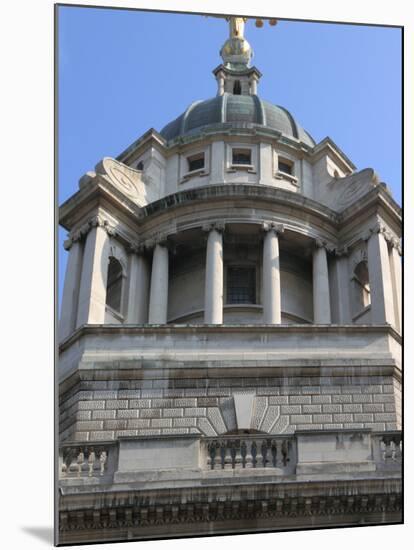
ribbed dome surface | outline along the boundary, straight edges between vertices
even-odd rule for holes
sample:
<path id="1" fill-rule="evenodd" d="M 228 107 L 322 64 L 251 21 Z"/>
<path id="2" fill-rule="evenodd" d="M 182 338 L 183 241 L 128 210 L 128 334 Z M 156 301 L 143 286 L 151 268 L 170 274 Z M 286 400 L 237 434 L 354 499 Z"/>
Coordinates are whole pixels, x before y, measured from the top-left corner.
<path id="1" fill-rule="evenodd" d="M 261 99 L 255 95 L 236 95 L 225 93 L 224 95 L 202 101 L 197 101 L 193 103 L 176 119 L 168 124 L 160 132 L 167 141 L 172 139 L 194 133 L 213 125 L 219 131 L 221 126 L 226 127 L 230 126 L 238 128 L 259 126 L 263 126 L 279 132 L 288 137 L 292 137 L 301 141 L 311 147 L 315 145 L 313 138 L 299 125 L 288 111 L 282 107 L 274 105 Z"/>

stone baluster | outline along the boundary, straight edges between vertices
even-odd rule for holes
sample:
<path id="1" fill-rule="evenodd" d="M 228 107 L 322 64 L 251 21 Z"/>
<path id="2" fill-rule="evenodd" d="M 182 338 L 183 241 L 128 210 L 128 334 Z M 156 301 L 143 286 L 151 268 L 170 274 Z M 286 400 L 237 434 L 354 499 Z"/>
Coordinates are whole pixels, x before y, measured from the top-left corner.
<path id="1" fill-rule="evenodd" d="M 96 458 L 95 452 L 92 450 L 91 450 L 88 457 L 88 476 L 91 477 L 93 473 L 94 466 Z"/>
<path id="2" fill-rule="evenodd" d="M 202 228 L 208 232 L 206 258 L 205 293 L 205 303 L 204 322 L 207 324 L 223 324 L 223 240 L 222 233 L 224 229 L 224 225 L 220 224 L 213 224 Z"/>
<path id="3" fill-rule="evenodd" d="M 169 256 L 168 249 L 165 242 L 155 244 L 153 256 L 151 278 L 149 308 L 148 322 L 151 324 L 167 324 L 168 293 L 169 271 Z"/>
<path id="4" fill-rule="evenodd" d="M 82 468 L 85 461 L 84 454 L 82 450 L 81 449 L 77 457 L 77 477 L 80 477 L 82 472 Z"/>
<path id="5" fill-rule="evenodd" d="M 317 324 L 331 324 L 330 296 L 329 281 L 328 269 L 327 252 L 325 244 L 318 239 L 315 242 L 316 245 L 313 254 L 313 293 L 314 323 Z"/>
<path id="6" fill-rule="evenodd" d="M 281 324 L 281 301 L 280 278 L 279 240 L 278 236 L 284 231 L 283 225 L 274 224 L 266 224 L 262 225 L 265 232 L 263 247 L 263 322 L 269 324 Z"/>

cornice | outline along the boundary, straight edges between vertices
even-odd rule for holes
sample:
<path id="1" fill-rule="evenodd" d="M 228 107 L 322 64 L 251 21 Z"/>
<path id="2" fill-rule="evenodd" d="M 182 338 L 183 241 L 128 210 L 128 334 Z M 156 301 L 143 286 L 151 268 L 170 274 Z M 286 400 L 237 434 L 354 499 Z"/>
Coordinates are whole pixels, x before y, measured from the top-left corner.
<path id="1" fill-rule="evenodd" d="M 286 520 L 289 524 L 295 518 L 295 526 L 314 525 L 314 520 L 332 525 L 332 516 L 338 517 L 333 522 L 338 525 L 358 525 L 363 518 L 369 524 L 371 514 L 374 521 L 385 513 L 398 514 L 402 511 L 402 487 L 400 478 L 384 479 L 363 479 L 344 482 L 338 480 L 287 484 L 267 483 L 209 487 L 198 488 L 195 493 L 188 489 L 188 498 L 183 500 L 183 490 L 158 491 L 154 492 L 150 490 L 106 493 L 104 501 L 101 494 L 76 495 L 76 504 L 71 495 L 60 495 L 59 530 L 63 536 L 87 530 L 92 532 L 101 531 L 101 536 L 108 537 L 108 531 L 132 528 L 139 538 L 140 529 L 151 527 L 159 529 L 163 526 L 176 525 L 175 532 L 179 535 L 179 525 L 214 522 L 219 532 L 224 527 L 223 522 L 233 522 L 226 528 L 236 532 L 243 526 L 237 522 L 245 522 L 244 528 L 248 527 L 249 521 L 259 521 L 272 520 L 272 528 L 281 528 Z M 101 504 L 97 507 L 95 502 L 99 499 Z"/>
<path id="2" fill-rule="evenodd" d="M 59 345 L 59 351 L 63 352 L 75 342 L 88 335 L 131 335 L 138 334 L 157 335 L 192 334 L 202 336 L 208 334 L 225 334 L 244 333 L 249 334 L 256 333 L 263 334 L 269 332 L 295 334 L 326 333 L 351 333 L 362 334 L 367 332 L 372 333 L 387 333 L 395 339 L 400 345 L 402 341 L 400 334 L 389 324 L 355 325 L 317 325 L 313 324 L 277 325 L 252 324 L 234 325 L 184 325 L 180 324 L 154 325 L 145 324 L 137 325 L 98 325 L 88 324 L 80 327 Z"/>
<path id="3" fill-rule="evenodd" d="M 150 143 L 158 147 L 162 151 L 164 151 L 166 147 L 166 141 L 162 135 L 158 131 L 153 128 L 151 128 L 141 136 L 121 153 L 116 157 L 117 161 L 124 163 L 132 158 L 139 150 L 146 146 Z"/>
<path id="4" fill-rule="evenodd" d="M 305 210 L 329 221 L 334 224 L 338 224 L 338 214 L 329 208 L 303 195 L 272 186 L 262 185 L 238 184 L 225 183 L 221 184 L 212 184 L 200 187 L 192 188 L 174 193 L 151 203 L 141 208 L 139 215 L 141 219 L 157 214 L 168 209 L 175 208 L 194 202 L 211 200 L 213 203 L 224 199 L 232 198 L 236 200 L 262 200 L 266 202 L 272 201 L 292 206 L 300 210 Z"/>

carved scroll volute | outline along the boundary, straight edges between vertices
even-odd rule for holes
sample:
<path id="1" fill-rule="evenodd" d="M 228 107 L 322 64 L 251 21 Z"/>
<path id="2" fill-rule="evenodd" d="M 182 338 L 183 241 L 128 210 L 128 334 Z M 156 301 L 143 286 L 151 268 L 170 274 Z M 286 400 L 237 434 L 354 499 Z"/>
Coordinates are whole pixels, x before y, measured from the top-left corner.
<path id="1" fill-rule="evenodd" d="M 112 158 L 106 157 L 95 166 L 96 175 L 102 177 L 116 187 L 120 191 L 139 206 L 143 206 L 157 199 L 156 192 L 147 184 L 142 179 L 142 171 L 134 169 Z"/>

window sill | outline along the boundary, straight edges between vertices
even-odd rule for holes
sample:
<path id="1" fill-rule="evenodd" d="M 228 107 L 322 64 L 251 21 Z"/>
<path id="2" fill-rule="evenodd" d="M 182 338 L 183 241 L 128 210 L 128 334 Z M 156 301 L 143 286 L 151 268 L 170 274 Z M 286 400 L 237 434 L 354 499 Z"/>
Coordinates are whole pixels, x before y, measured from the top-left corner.
<path id="1" fill-rule="evenodd" d="M 111 306 L 106 305 L 105 307 L 105 311 L 109 312 L 110 314 L 118 320 L 122 322 L 126 321 L 125 320 L 125 317 L 119 312 L 110 307 Z"/>
<path id="2" fill-rule="evenodd" d="M 352 318 L 353 322 L 354 321 L 358 319 L 364 315 L 365 313 L 371 309 L 371 304 L 369 304 L 361 310 L 355 315 Z"/>
<path id="3" fill-rule="evenodd" d="M 188 172 L 182 176 L 180 183 L 183 183 L 189 179 L 195 176 L 203 177 L 208 175 L 209 173 L 203 168 L 195 170 Z"/>
<path id="4" fill-rule="evenodd" d="M 234 172 L 242 170 L 251 173 L 256 173 L 256 170 L 255 170 L 253 165 L 241 164 L 232 164 L 227 170 L 227 172 Z"/>
<path id="5" fill-rule="evenodd" d="M 277 171 L 275 175 L 275 179 L 283 180 L 287 180 L 288 181 L 294 185 L 298 186 L 298 178 L 290 174 L 284 172 L 278 171 Z"/>

